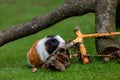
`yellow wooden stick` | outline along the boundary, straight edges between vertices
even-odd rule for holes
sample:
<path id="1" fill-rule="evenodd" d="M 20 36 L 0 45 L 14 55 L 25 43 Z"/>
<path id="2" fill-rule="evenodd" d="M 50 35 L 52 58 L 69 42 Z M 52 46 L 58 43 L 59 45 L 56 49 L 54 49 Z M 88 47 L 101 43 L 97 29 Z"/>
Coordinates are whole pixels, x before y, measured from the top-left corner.
<path id="1" fill-rule="evenodd" d="M 83 62 L 83 64 L 89 63 L 89 59 L 88 56 L 85 55 L 87 55 L 85 46 L 84 45 L 83 39 L 88 38 L 100 37 L 109 36 L 119 36 L 120 34 L 120 32 L 114 32 L 102 33 L 88 34 L 83 34 L 80 32 L 80 28 L 78 27 L 77 26 L 75 30 L 76 38 L 77 39 L 73 40 L 73 43 L 79 43 L 80 44 L 81 58 Z"/>
<path id="2" fill-rule="evenodd" d="M 101 33 L 89 34 L 82 34 L 82 38 L 91 38 L 98 37 L 111 36 L 120 36 L 120 32 L 110 32 L 106 33 Z"/>
<path id="3" fill-rule="evenodd" d="M 72 42 L 77 43 L 81 44 L 80 45 L 81 56 L 80 56 L 82 60 L 83 64 L 85 64 L 89 63 L 89 61 L 88 56 L 84 56 L 86 55 L 86 49 L 84 45 L 83 40 L 82 33 L 81 33 L 79 28 L 77 28 L 75 29 L 76 39 Z"/>

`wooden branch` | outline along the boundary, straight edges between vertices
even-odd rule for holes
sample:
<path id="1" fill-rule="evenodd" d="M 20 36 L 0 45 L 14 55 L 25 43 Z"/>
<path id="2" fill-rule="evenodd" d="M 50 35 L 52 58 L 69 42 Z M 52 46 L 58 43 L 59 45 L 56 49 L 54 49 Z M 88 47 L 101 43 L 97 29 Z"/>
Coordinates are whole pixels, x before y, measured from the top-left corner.
<path id="1" fill-rule="evenodd" d="M 109 33 L 105 32 L 107 33 L 100 33 L 88 34 L 83 34 L 82 37 L 85 38 L 94 38 L 97 37 L 95 38 L 100 37 L 113 36 L 120 36 L 120 32 L 107 32 Z"/>
<path id="2" fill-rule="evenodd" d="M 102 33 L 88 34 L 82 34 L 80 30 L 80 27 L 78 27 L 75 29 L 76 39 L 72 41 L 74 42 L 72 43 L 79 43 L 80 47 L 79 45 L 80 49 L 80 53 L 81 52 L 80 56 L 82 60 L 83 64 L 89 63 L 90 61 L 87 54 L 85 46 L 83 40 L 86 38 L 90 38 L 101 37 L 110 36 L 108 37 L 113 36 L 120 36 L 120 32 L 114 32 L 106 33 Z M 112 54 L 108 54 L 108 55 L 103 56 L 105 55 L 96 55 L 99 57 L 112 57 Z"/>
<path id="3" fill-rule="evenodd" d="M 88 57 L 84 56 L 88 53 L 86 53 L 86 49 L 83 41 L 83 36 L 81 32 L 80 33 L 80 28 L 78 27 L 77 26 L 75 30 L 76 38 L 73 42 L 75 43 L 79 43 L 80 47 L 81 48 L 79 48 L 81 53 L 80 56 L 82 60 L 83 64 L 85 64 L 89 63 L 89 61 Z"/>
<path id="4" fill-rule="evenodd" d="M 35 18 L 23 24 L 17 25 L 19 26 L 14 26 L 9 29 L 2 31 L 0 31 L 0 46 L 1 46 L 11 41 L 27 36 L 32 34 L 37 33 L 37 32 L 49 27 L 69 17 L 81 15 L 85 14 L 89 12 L 94 12 L 95 8 L 95 1 L 93 0 L 94 1 L 88 0 L 68 0 L 68 1 L 59 7 L 53 10 L 42 16 L 35 17 Z"/>

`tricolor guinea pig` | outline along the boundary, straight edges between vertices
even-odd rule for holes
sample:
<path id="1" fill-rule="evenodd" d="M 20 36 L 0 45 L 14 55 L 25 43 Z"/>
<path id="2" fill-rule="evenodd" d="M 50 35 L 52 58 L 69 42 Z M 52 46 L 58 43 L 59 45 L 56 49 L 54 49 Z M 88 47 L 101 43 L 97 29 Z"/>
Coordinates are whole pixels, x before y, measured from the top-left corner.
<path id="1" fill-rule="evenodd" d="M 61 37 L 59 35 L 56 35 L 52 36 L 47 36 L 42 39 L 35 42 L 33 44 L 29 50 L 27 56 L 27 60 L 30 66 L 35 67 L 40 67 L 46 60 L 49 56 L 49 55 L 53 53 L 53 50 L 54 52 L 57 48 L 65 45 L 65 40 Z"/>

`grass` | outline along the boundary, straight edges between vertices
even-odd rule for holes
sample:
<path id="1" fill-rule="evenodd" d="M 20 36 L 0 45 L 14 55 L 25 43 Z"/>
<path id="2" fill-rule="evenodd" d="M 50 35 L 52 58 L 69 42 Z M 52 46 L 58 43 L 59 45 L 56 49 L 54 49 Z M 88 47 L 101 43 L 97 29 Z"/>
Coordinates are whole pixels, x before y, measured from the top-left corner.
<path id="1" fill-rule="evenodd" d="M 52 71 L 50 69 L 50 71 L 42 69 L 38 69 L 40 70 L 35 73 L 32 73 L 30 68 L 27 66 L 26 55 L 28 50 L 34 41 L 44 37 L 44 36 L 52 34 L 60 34 L 65 40 L 69 39 L 73 39 L 75 38 L 74 35 L 73 30 L 75 27 L 76 26 L 80 26 L 82 32 L 85 33 L 94 33 L 95 31 L 95 15 L 91 13 L 83 16 L 73 17 L 60 22 L 56 24 L 51 27 L 41 31 L 33 35 L 14 41 L 7 44 L 1 47 L 0 48 L 0 80 L 119 80 L 120 78 L 120 65 L 114 60 L 109 61 L 111 62 L 105 63 L 97 58 L 93 58 L 93 61 L 89 64 L 84 65 L 77 60 L 75 59 L 64 72 Z M 3 30 L 11 27 L 12 26 L 26 22 L 37 16 L 42 15 L 64 3 L 65 0 L 51 0 L 53 1 L 47 0 L 39 0 L 41 1 L 35 0 L 0 0 L 0 30 Z M 87 52 L 91 54 L 97 54 L 95 48 L 94 39 L 87 39 L 86 38 L 85 43 L 87 50 Z"/>

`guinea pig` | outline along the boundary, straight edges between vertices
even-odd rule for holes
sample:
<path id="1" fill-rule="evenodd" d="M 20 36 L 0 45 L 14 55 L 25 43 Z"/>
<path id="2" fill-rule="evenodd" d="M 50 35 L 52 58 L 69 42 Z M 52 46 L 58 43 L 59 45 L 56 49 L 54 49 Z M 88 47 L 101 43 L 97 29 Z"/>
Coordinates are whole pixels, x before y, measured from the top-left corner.
<path id="1" fill-rule="evenodd" d="M 53 36 L 52 34 L 51 36 L 47 36 L 42 39 L 35 42 L 33 44 L 29 50 L 27 54 L 27 60 L 29 65 L 35 68 L 42 66 L 42 65 L 46 60 L 49 56 L 49 55 L 53 53 L 53 51 L 54 51 L 59 47 L 61 47 L 65 45 L 65 40 L 59 35 L 55 35 Z"/>

